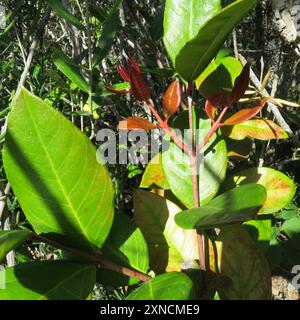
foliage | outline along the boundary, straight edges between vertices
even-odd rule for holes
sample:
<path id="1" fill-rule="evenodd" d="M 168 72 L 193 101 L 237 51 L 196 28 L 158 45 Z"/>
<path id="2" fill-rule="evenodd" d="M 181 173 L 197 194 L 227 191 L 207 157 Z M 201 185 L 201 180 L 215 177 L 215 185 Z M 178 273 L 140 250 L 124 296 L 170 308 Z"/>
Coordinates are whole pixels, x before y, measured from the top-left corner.
<path id="1" fill-rule="evenodd" d="M 69 6 L 64 6 L 59 0 L 37 1 L 34 9 L 18 4 L 11 9 L 9 24 L 0 36 L 6 47 L 2 54 L 14 47 L 13 59 L 30 65 L 27 81 L 20 80 L 22 69 L 1 57 L 2 87 L 19 88 L 3 97 L 1 115 L 5 121 L 1 138 L 3 169 L 1 174 L 13 189 L 5 193 L 7 210 L 5 220 L 12 230 L 0 231 L 0 260 L 4 262 L 6 256 L 8 285 L 0 294 L 0 299 L 89 299 L 94 288 L 100 285 L 115 292 L 117 298 L 132 300 L 181 300 L 209 298 L 259 300 L 271 298 L 271 271 L 283 264 L 299 264 L 299 245 L 300 225 L 296 198 L 296 180 L 282 171 L 253 163 L 258 151 L 251 147 L 266 143 L 279 144 L 289 140 L 289 133 L 270 116 L 266 106 L 271 102 L 282 106 L 279 99 L 266 96 L 261 88 L 250 87 L 250 62 L 244 65 L 224 46 L 229 34 L 257 4 L 257 0 L 238 0 L 222 7 L 221 0 L 209 1 L 166 0 L 163 11 L 160 5 L 152 16 L 145 3 L 118 0 L 94 3 L 69 1 Z M 115 163 L 105 163 L 97 133 L 102 128 L 114 130 L 113 137 L 120 137 L 125 129 L 130 132 L 147 131 L 147 138 L 159 130 L 164 134 L 159 146 L 168 146 L 167 150 L 157 150 L 146 167 L 138 163 L 122 164 L 119 158 L 127 147 L 119 140 L 115 147 Z M 143 33 L 144 67 L 140 66 L 131 52 L 140 50 L 139 39 L 123 9 L 133 20 L 142 16 L 147 26 Z M 48 15 L 57 20 L 59 27 L 50 23 L 46 26 L 55 31 L 55 36 L 43 35 L 42 15 Z M 19 15 L 35 16 L 25 35 L 20 36 Z M 21 43 L 32 39 L 33 63 Z M 120 48 L 124 39 L 137 47 L 124 53 Z M 33 44 L 42 40 L 46 43 L 46 52 L 42 53 Z M 17 33 L 18 41 L 12 44 L 3 36 Z M 34 260 L 27 248 L 38 248 L 38 257 Z M 8 255 L 13 251 L 17 262 L 10 265 Z M 59 32 L 69 41 L 68 46 L 58 37 Z M 139 153 L 149 153 L 137 147 Z M 165 49 L 171 62 L 163 54 Z M 124 61 L 119 63 L 121 54 Z"/>

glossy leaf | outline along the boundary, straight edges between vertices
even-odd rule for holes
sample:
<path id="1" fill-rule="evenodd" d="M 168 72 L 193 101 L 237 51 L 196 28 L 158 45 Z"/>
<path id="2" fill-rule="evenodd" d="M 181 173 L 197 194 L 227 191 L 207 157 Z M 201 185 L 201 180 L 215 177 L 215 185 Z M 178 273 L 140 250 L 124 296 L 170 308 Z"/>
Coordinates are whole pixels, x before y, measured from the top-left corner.
<path id="1" fill-rule="evenodd" d="M 61 17 L 76 27 L 81 30 L 85 30 L 85 28 L 79 20 L 64 7 L 62 3 L 58 0 L 47 0 L 47 2 L 51 7 L 57 14 L 57 15 Z"/>
<path id="2" fill-rule="evenodd" d="M 236 59 L 232 57 L 224 57 L 213 60 L 208 66 L 195 81 L 197 89 L 206 99 L 217 93 L 228 93 L 233 89 L 235 79 L 238 77 L 242 70 L 242 66 L 240 62 Z"/>
<path id="3" fill-rule="evenodd" d="M 102 33 L 97 46 L 94 52 L 92 62 L 93 68 L 97 65 L 107 56 L 115 38 L 119 22 L 119 17 L 117 12 L 108 19 L 105 22 L 102 26 Z"/>
<path id="4" fill-rule="evenodd" d="M 155 185 L 163 189 L 170 189 L 170 187 L 167 181 L 163 170 L 162 163 L 162 158 L 161 153 L 158 153 L 148 164 L 144 173 L 142 179 L 140 186 L 140 188 L 149 188 L 155 186 Z"/>
<path id="5" fill-rule="evenodd" d="M 199 163 L 199 193 L 201 205 L 204 205 L 216 195 L 222 181 L 224 180 L 227 166 L 227 153 L 225 141 L 220 136 L 214 135 L 204 149 L 204 162 Z M 192 187 L 192 178 L 189 157 L 184 153 L 175 145 L 171 142 L 169 150 L 163 152 L 162 157 L 163 166 L 165 175 L 173 193 L 187 208 L 193 208 L 194 206 Z M 199 129 L 199 141 L 201 141 L 207 133 L 211 126 L 211 122 L 209 119 L 205 119 L 197 108 L 197 126 L 195 127 Z M 188 112 L 185 111 L 178 116 L 174 122 L 174 127 L 181 129 L 188 128 Z M 186 140 L 188 141 L 191 132 L 187 132 L 188 136 Z"/>
<path id="6" fill-rule="evenodd" d="M 118 129 L 131 130 L 149 130 L 157 128 L 157 126 L 149 121 L 143 118 L 129 117 L 124 120 L 120 122 L 119 121 Z"/>
<path id="7" fill-rule="evenodd" d="M 194 292 L 193 283 L 189 277 L 183 273 L 173 272 L 169 272 L 156 277 L 150 281 L 146 282 L 140 287 L 131 293 L 125 300 L 189 300 L 194 298 Z"/>
<path id="8" fill-rule="evenodd" d="M 177 72 L 187 81 L 192 81 L 198 78 L 201 73 L 202 73 L 217 54 L 219 50 L 225 41 L 228 35 L 232 30 L 240 21 L 244 15 L 256 5 L 257 0 L 238 0 L 218 12 L 203 25 L 194 37 L 190 39 L 182 48 L 178 54 L 176 54 L 175 65 Z M 176 25 L 175 29 L 181 32 L 180 28 Z"/>
<path id="9" fill-rule="evenodd" d="M 132 268 L 146 274 L 148 272 L 149 266 L 148 247 L 140 229 L 135 226 L 125 214 L 116 214 L 110 233 L 102 249 L 101 250 L 108 259 L 119 265 Z M 135 278 L 130 278 L 124 275 L 102 268 L 97 271 L 97 282 L 105 285 L 117 287 L 127 285 L 132 285 L 140 281 Z"/>
<path id="10" fill-rule="evenodd" d="M 170 84 L 163 98 L 163 104 L 162 102 L 163 112 L 164 114 L 167 119 L 177 112 L 178 109 L 181 102 L 182 93 L 180 83 L 177 81 L 175 81 Z"/>
<path id="11" fill-rule="evenodd" d="M 199 30 L 207 20 L 220 10 L 221 6 L 221 0 L 203 0 L 200 2 L 197 0 L 165 0 L 164 23 L 164 44 L 173 64 L 175 65 L 175 59 L 179 52 L 189 40 L 193 39 L 197 34 Z"/>
<path id="12" fill-rule="evenodd" d="M 61 49 L 56 46 L 52 46 L 51 48 L 53 52 L 53 61 L 56 67 L 68 78 L 83 91 L 87 93 L 88 91 L 89 93 L 89 86 L 88 84 L 80 72 L 80 70 L 76 64 L 68 57 L 63 53 Z"/>
<path id="13" fill-rule="evenodd" d="M 2 262 L 5 258 L 7 254 L 8 253 L 12 250 L 17 247 L 27 239 L 30 233 L 28 230 L 19 230 L 15 231 L 0 231 L 0 262 Z"/>
<path id="14" fill-rule="evenodd" d="M 250 69 L 250 65 L 247 63 L 243 68 L 242 72 L 240 74 L 236 79 L 234 85 L 233 90 L 229 93 L 228 98 L 228 103 L 227 101 L 228 106 L 231 106 L 238 102 L 243 96 L 247 89 L 249 85 Z"/>
<path id="15" fill-rule="evenodd" d="M 238 124 L 243 123 L 254 117 L 256 115 L 262 110 L 266 103 L 268 99 L 266 98 L 261 101 L 261 102 L 258 106 L 250 108 L 245 108 L 239 111 L 224 121 L 224 125 L 234 125 Z"/>
<path id="16" fill-rule="evenodd" d="M 252 119 L 237 125 L 231 126 L 226 126 L 222 128 L 222 133 L 234 140 L 242 140 L 246 138 L 246 137 L 261 140 L 284 139 L 288 139 L 288 133 L 285 131 L 272 121 L 268 119 Z"/>
<path id="17" fill-rule="evenodd" d="M 104 164 L 97 162 L 96 151 L 88 138 L 75 126 L 57 111 L 23 88 L 14 105 L 9 118 L 3 157 L 6 174 L 16 196 L 26 217 L 37 233 L 47 233 L 49 237 L 57 238 L 67 244 L 87 250 L 102 246 L 109 232 L 113 218 L 113 187 L 108 171 Z"/>
<path id="18" fill-rule="evenodd" d="M 0 290 L 0 300 L 81 300 L 86 299 L 93 289 L 95 284 L 95 266 L 72 262 L 51 260 L 53 261 L 39 261 L 21 264 L 11 268 L 7 268 L 5 273 L 6 279 L 6 285 L 5 289 Z"/>
<path id="19" fill-rule="evenodd" d="M 141 230 L 147 242 L 150 256 L 150 267 L 157 273 L 162 273 L 166 271 L 180 271 L 186 264 L 193 265 L 194 260 L 198 259 L 197 242 L 197 237 L 196 232 L 184 230 L 176 225 L 174 221 L 174 216 L 182 210 L 172 202 L 153 193 L 141 190 L 137 190 L 134 194 L 134 220 Z"/>
<path id="20" fill-rule="evenodd" d="M 221 233 L 218 239 L 221 243 L 221 252 L 219 252 L 219 257 L 220 263 L 219 268 L 222 275 L 228 277 L 232 280 L 232 284 L 219 289 L 219 292 L 221 299 L 228 300 L 267 300 L 271 299 L 271 275 L 268 264 L 264 256 L 255 245 L 255 244 L 247 232 L 240 226 L 236 225 L 227 227 L 221 229 Z"/>
<path id="21" fill-rule="evenodd" d="M 236 188 L 230 190 L 213 199 L 206 205 L 201 207 L 183 211 L 179 213 L 175 216 L 175 222 L 181 227 L 187 229 L 194 229 L 205 230 L 237 222 L 241 222 L 253 219 L 263 204 L 266 198 L 266 193 L 265 188 L 257 184 L 253 183 Z"/>
<path id="22" fill-rule="evenodd" d="M 242 185 L 250 183 L 257 183 L 265 187 L 267 193 L 267 197 L 259 213 L 266 214 L 275 212 L 285 207 L 293 198 L 295 194 L 296 190 L 296 185 L 289 177 L 282 173 L 276 170 L 270 168 L 260 167 L 253 167 L 239 172 L 227 179 L 224 183 L 224 187 L 222 187 L 222 190 L 227 190 L 237 185 Z"/>

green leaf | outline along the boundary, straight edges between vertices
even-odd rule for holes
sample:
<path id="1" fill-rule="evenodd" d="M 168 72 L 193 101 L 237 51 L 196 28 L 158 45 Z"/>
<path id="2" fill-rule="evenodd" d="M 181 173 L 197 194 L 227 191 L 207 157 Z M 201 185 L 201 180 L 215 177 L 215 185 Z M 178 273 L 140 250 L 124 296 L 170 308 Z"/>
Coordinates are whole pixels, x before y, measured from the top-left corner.
<path id="1" fill-rule="evenodd" d="M 5 258 L 7 253 L 8 253 L 12 250 L 17 247 L 24 241 L 27 239 L 30 233 L 28 230 L 18 230 L 16 231 L 0 231 L 0 262 L 2 262 Z"/>
<path id="2" fill-rule="evenodd" d="M 158 153 L 148 164 L 144 173 L 142 179 L 140 186 L 140 188 L 150 188 L 154 185 L 166 190 L 171 188 L 170 187 L 164 173 L 162 163 L 162 158 L 161 153 Z"/>
<path id="3" fill-rule="evenodd" d="M 115 263 L 122 266 L 130 267 L 143 273 L 147 273 L 149 268 L 149 260 L 147 244 L 140 229 L 133 224 L 128 217 L 123 214 L 117 214 L 115 217 L 114 222 L 109 235 L 102 249 L 101 250 L 105 256 Z M 116 287 L 118 286 L 131 285 L 137 283 L 139 280 L 125 276 L 103 268 L 100 268 L 97 272 L 97 282 L 102 284 Z"/>
<path id="4" fill-rule="evenodd" d="M 179 207 L 170 201 L 153 193 L 142 190 L 139 190 L 134 193 L 134 218 L 137 226 L 139 226 L 147 242 L 150 256 L 150 267 L 157 273 L 162 273 L 166 271 L 181 271 L 185 264 L 192 264 L 194 260 L 198 259 L 197 242 L 197 232 L 184 230 L 177 226 L 174 221 L 174 215 L 182 210 Z"/>
<path id="5" fill-rule="evenodd" d="M 204 163 L 199 164 L 199 192 L 201 205 L 204 205 L 216 195 L 221 183 L 225 177 L 227 165 L 227 153 L 225 141 L 215 134 L 204 148 Z M 192 187 L 192 175 L 191 173 L 189 157 L 174 144 L 171 142 L 169 150 L 163 152 L 162 157 L 163 167 L 165 175 L 173 193 L 186 207 L 193 209 L 194 205 Z M 196 128 L 199 129 L 199 141 L 201 141 L 207 133 L 211 125 L 211 120 L 200 117 L 199 109 L 197 109 L 196 113 L 197 124 Z M 175 128 L 183 129 L 188 128 L 188 112 L 185 111 L 178 116 L 173 124 Z"/>
<path id="6" fill-rule="evenodd" d="M 295 194 L 296 190 L 296 186 L 294 182 L 288 177 L 284 174 L 276 170 L 270 168 L 262 167 L 254 167 L 244 170 L 240 171 L 227 179 L 222 187 L 222 190 L 228 190 L 232 188 L 237 185 L 241 185 L 251 183 L 257 183 L 265 187 L 267 193 L 267 197 L 265 202 L 258 213 L 265 214 L 273 213 L 285 207 L 293 198 Z"/>
<path id="7" fill-rule="evenodd" d="M 220 10 L 221 6 L 220 0 L 204 0 L 200 1 L 196 0 L 165 0 L 164 23 L 164 44 L 169 55 L 174 65 L 176 57 L 180 51 L 188 41 L 194 38 L 198 34 L 199 30 L 207 20 Z"/>
<path id="8" fill-rule="evenodd" d="M 87 93 L 89 92 L 89 86 L 88 84 L 82 75 L 81 75 L 79 67 L 68 57 L 62 52 L 62 50 L 55 45 L 52 45 L 51 48 L 53 52 L 53 61 L 56 67 L 68 78 L 83 91 Z"/>
<path id="9" fill-rule="evenodd" d="M 298 211 L 299 211 L 297 206 L 292 202 L 291 202 L 283 208 L 280 212 L 278 216 L 278 218 L 285 220 L 288 220 L 296 217 L 297 215 L 298 217 Z"/>
<path id="10" fill-rule="evenodd" d="M 188 300 L 193 299 L 194 294 L 193 291 L 193 284 L 189 277 L 183 273 L 173 272 L 169 272 L 156 277 L 150 281 L 146 282 L 140 287 L 131 293 L 125 300 Z"/>
<path id="11" fill-rule="evenodd" d="M 179 74 L 187 81 L 192 81 L 197 78 L 204 71 L 211 61 L 217 54 L 219 50 L 225 41 L 228 35 L 232 30 L 240 21 L 246 13 L 256 5 L 257 0 L 238 0 L 223 9 L 216 14 L 202 26 L 195 36 L 187 42 L 176 56 L 175 67 Z M 176 26 L 174 29 L 181 33 L 181 29 Z"/>
<path id="12" fill-rule="evenodd" d="M 209 65 L 203 72 L 195 81 L 197 88 L 202 95 L 207 98 L 217 93 L 227 93 L 231 91 L 234 85 L 234 80 L 238 77 L 242 70 L 242 66 L 240 62 L 236 59 L 232 57 L 226 57 L 221 59 L 217 59 L 211 62 Z"/>
<path id="13" fill-rule="evenodd" d="M 266 300 L 271 299 L 271 276 L 268 264 L 263 255 L 255 245 L 248 233 L 240 226 L 237 225 L 224 228 L 221 229 L 221 233 L 218 239 L 223 244 L 219 247 L 223 249 L 219 252 L 220 264 L 219 268 L 222 275 L 228 277 L 232 280 L 232 284 L 218 290 L 221 298 L 225 300 Z"/>
<path id="14" fill-rule="evenodd" d="M 183 211 L 179 213 L 175 216 L 175 222 L 181 227 L 187 229 L 196 229 L 205 230 L 220 226 L 237 222 L 241 222 L 253 219 L 263 204 L 266 198 L 266 193 L 265 188 L 257 184 L 253 183 L 229 190 L 228 191 L 210 201 L 207 205 L 201 207 Z"/>
<path id="15" fill-rule="evenodd" d="M 23 88 L 14 105 L 9 118 L 3 157 L 6 174 L 16 196 L 27 218 L 37 233 L 46 233 L 53 237 L 58 238 L 72 246 L 83 247 L 87 250 L 95 247 L 100 248 L 103 244 L 109 232 L 113 218 L 113 189 L 110 177 L 105 165 L 97 162 L 96 151 L 88 138 L 75 126 L 57 111 Z"/>
<path id="16" fill-rule="evenodd" d="M 57 15 L 61 17 L 76 27 L 81 30 L 85 30 L 85 28 L 79 20 L 64 7 L 60 1 L 56 0 L 47 0 L 47 2 L 51 7 L 57 14 Z"/>
<path id="17" fill-rule="evenodd" d="M 226 136 L 230 137 L 231 139 L 238 140 L 242 140 L 246 138 L 246 137 L 260 140 L 264 141 L 276 139 L 287 139 L 289 134 L 272 121 L 268 119 L 257 119 L 252 119 L 237 125 L 230 126 L 226 126 L 222 127 L 222 133 Z"/>
<path id="18" fill-rule="evenodd" d="M 97 46 L 95 50 L 92 62 L 93 67 L 94 67 L 100 63 L 107 55 L 112 45 L 115 38 L 119 22 L 118 12 L 114 14 L 108 19 L 105 22 L 102 26 L 102 33 Z"/>
<path id="19" fill-rule="evenodd" d="M 300 235 L 300 217 L 298 216 L 284 222 L 281 228 L 281 232 L 282 230 L 289 238 L 293 238 L 295 236 Z"/>
<path id="20" fill-rule="evenodd" d="M 272 232 L 272 226 L 271 219 L 268 219 L 264 220 L 253 220 L 243 223 L 244 228 L 248 231 L 252 238 L 255 242 L 258 248 L 264 252 L 265 252 L 269 249 Z"/>
<path id="21" fill-rule="evenodd" d="M 21 264 L 14 267 L 5 269 L 5 289 L 0 290 L 0 300 L 77 300 L 86 299 L 93 289 L 95 282 L 95 267 L 90 265 L 64 261 L 41 261 Z"/>

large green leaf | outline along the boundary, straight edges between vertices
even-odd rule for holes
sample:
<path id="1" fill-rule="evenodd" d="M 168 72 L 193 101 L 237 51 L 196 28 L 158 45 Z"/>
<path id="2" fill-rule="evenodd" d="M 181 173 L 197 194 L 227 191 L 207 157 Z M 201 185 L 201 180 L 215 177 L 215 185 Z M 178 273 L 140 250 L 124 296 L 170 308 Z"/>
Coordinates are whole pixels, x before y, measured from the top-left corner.
<path id="1" fill-rule="evenodd" d="M 115 217 L 114 222 L 109 235 L 102 249 L 103 254 L 112 261 L 119 265 L 130 267 L 143 273 L 147 273 L 149 268 L 149 261 L 147 244 L 140 229 L 133 224 L 128 217 L 123 214 L 117 214 Z M 103 268 L 100 268 L 97 272 L 97 282 L 107 285 L 112 286 L 131 285 L 137 283 L 139 280 L 125 276 Z"/>
<path id="2" fill-rule="evenodd" d="M 55 45 L 54 44 L 51 48 L 53 52 L 53 61 L 56 67 L 68 78 L 83 91 L 85 92 L 89 92 L 89 86 L 88 84 L 80 72 L 78 65 L 77 65 L 68 57 L 62 52 L 62 50 Z"/>
<path id="3" fill-rule="evenodd" d="M 21 243 L 27 239 L 30 233 L 29 231 L 25 230 L 18 230 L 16 231 L 0 231 L 0 262 L 2 262 L 5 258 L 7 253 L 9 252 L 20 245 Z"/>
<path id="4" fill-rule="evenodd" d="M 211 62 L 201 75 L 197 78 L 195 82 L 197 88 L 202 95 L 207 98 L 217 93 L 227 93 L 231 91 L 234 85 L 235 79 L 238 77 L 242 70 L 242 66 L 240 62 L 236 59 L 232 57 L 224 57 L 226 58 L 217 59 Z"/>
<path id="5" fill-rule="evenodd" d="M 167 51 L 174 65 L 176 57 L 179 52 L 187 42 L 195 37 L 203 24 L 211 17 L 221 9 L 221 0 L 167 0 L 165 1 L 164 22 L 164 43 Z"/>
<path id="6" fill-rule="evenodd" d="M 79 20 L 65 8 L 59 0 L 47 0 L 48 3 L 57 14 L 57 15 L 61 17 L 67 21 L 81 30 L 85 30 L 85 28 Z"/>
<path id="7" fill-rule="evenodd" d="M 157 186 L 163 189 L 170 189 L 170 187 L 167 181 L 163 170 L 161 153 L 158 153 L 148 164 L 144 173 L 142 179 L 140 186 L 142 188 L 149 188 L 155 186 Z"/>
<path id="8" fill-rule="evenodd" d="M 271 276 L 268 264 L 264 256 L 255 245 L 255 244 L 247 232 L 240 226 L 236 225 L 227 227 L 221 229 L 221 233 L 218 239 L 221 243 L 219 255 L 219 268 L 222 275 L 232 279 L 232 284 L 223 288 L 219 289 L 219 292 L 221 299 L 230 300 L 266 300 L 271 299 Z"/>
<path id="9" fill-rule="evenodd" d="M 252 168 L 246 169 L 238 172 L 227 179 L 222 187 L 222 190 L 229 190 L 237 185 L 241 185 L 255 182 L 265 187 L 267 194 L 267 198 L 259 212 L 259 213 L 264 214 L 273 213 L 285 207 L 293 198 L 295 194 L 296 190 L 296 186 L 292 179 L 280 172 L 276 170 L 270 168 L 262 167 L 254 167 Z"/>
<path id="10" fill-rule="evenodd" d="M 190 81 L 194 80 L 204 71 L 211 61 L 214 58 L 225 41 L 228 35 L 247 12 L 255 6 L 258 0 L 238 0 L 223 9 L 216 14 L 202 26 L 197 35 L 187 42 L 177 55 L 175 62 L 175 67 L 178 72 L 186 81 Z M 175 28 L 180 31 L 180 28 Z"/>
<path id="11" fill-rule="evenodd" d="M 0 300 L 77 300 L 86 299 L 93 289 L 95 282 L 95 266 L 73 262 L 48 260 L 50 261 L 43 261 L 24 263 L 5 270 L 5 288 L 0 290 Z"/>
<path id="12" fill-rule="evenodd" d="M 176 225 L 174 221 L 174 215 L 182 210 L 179 207 L 170 201 L 153 193 L 142 190 L 138 190 L 134 195 L 134 218 L 136 223 L 142 231 L 147 242 L 150 256 L 150 267 L 157 273 L 161 273 L 167 271 L 180 271 L 187 264 L 192 265 L 194 260 L 198 259 L 197 242 L 197 237 L 196 232 L 188 230 L 184 230 Z"/>
<path id="13" fill-rule="evenodd" d="M 199 192 L 201 205 L 204 205 L 216 195 L 221 183 L 225 177 L 227 165 L 227 153 L 225 141 L 215 134 L 204 148 L 204 162 L 199 161 Z M 175 144 L 171 143 L 169 150 L 162 153 L 163 167 L 165 175 L 173 193 L 186 207 L 191 208 L 194 206 L 192 187 L 192 178 L 189 157 L 178 148 Z M 197 109 L 197 129 L 199 129 L 199 141 L 201 141 L 207 133 L 210 128 L 211 120 L 207 119 L 201 118 Z M 188 112 L 184 112 L 178 116 L 174 123 L 174 127 L 181 129 L 188 128 Z"/>
<path id="14" fill-rule="evenodd" d="M 181 227 L 187 229 L 198 229 L 203 230 L 237 222 L 241 222 L 253 219 L 263 204 L 266 198 L 266 192 L 264 186 L 253 183 L 232 189 L 213 199 L 206 205 L 201 207 L 183 211 L 179 213 L 175 216 L 175 222 Z"/>
<path id="15" fill-rule="evenodd" d="M 174 272 L 169 272 L 156 277 L 153 279 L 145 283 L 140 287 L 131 293 L 127 298 L 127 300 L 188 300 L 193 299 L 194 294 L 193 283 L 190 278 L 186 275 L 182 273 Z"/>
<path id="16" fill-rule="evenodd" d="M 6 174 L 16 196 L 27 218 L 37 233 L 47 233 L 69 243 L 68 245 L 89 248 L 102 246 L 109 232 L 113 218 L 113 189 L 110 177 L 105 165 L 97 162 L 95 149 L 89 139 L 74 125 L 58 112 L 23 88 L 14 105 L 9 118 L 3 157 Z"/>

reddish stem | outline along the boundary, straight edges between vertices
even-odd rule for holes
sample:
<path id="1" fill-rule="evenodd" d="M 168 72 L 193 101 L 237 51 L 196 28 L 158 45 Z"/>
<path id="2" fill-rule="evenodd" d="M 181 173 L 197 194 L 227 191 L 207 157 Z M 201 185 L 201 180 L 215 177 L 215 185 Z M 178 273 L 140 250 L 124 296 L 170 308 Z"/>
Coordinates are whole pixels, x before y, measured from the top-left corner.
<path id="1" fill-rule="evenodd" d="M 221 123 L 222 119 L 227 111 L 229 107 L 224 107 L 224 108 L 218 117 L 218 119 L 214 122 L 213 122 L 212 126 L 207 134 L 203 140 L 199 145 L 198 143 L 197 150 L 200 151 L 203 149 L 203 148 L 208 142 L 213 135 L 219 128 L 222 124 Z"/>
<path id="2" fill-rule="evenodd" d="M 191 148 L 188 146 L 177 137 L 175 133 L 171 130 L 166 121 L 163 120 L 150 102 L 151 101 L 146 101 L 147 105 L 157 120 L 161 128 L 167 133 L 177 146 L 183 150 L 184 150 L 185 153 L 189 155 L 191 152 Z"/>

